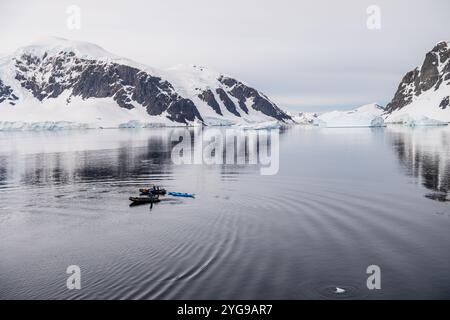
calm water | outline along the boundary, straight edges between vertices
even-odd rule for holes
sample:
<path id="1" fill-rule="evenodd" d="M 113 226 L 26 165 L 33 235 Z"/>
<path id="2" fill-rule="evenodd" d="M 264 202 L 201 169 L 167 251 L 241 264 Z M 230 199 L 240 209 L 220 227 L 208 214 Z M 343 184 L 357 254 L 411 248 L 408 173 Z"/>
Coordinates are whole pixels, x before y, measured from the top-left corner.
<path id="1" fill-rule="evenodd" d="M 168 140 L 171 129 L 115 130 L 48 133 L 0 133 L 0 298 L 115 299 L 226 299 L 393 298 L 450 298 L 450 128 L 409 129 L 400 127 L 381 129 L 340 129 L 296 128 L 283 132 L 280 138 L 280 172 L 274 176 L 261 176 L 257 166 L 239 166 L 173 165 L 170 156 L 171 146 Z M 170 198 L 153 206 L 129 207 L 128 197 L 150 182 L 161 184 L 170 190 L 196 193 L 197 199 Z M 366 288 L 366 267 L 373 264 L 380 265 L 382 273 L 382 290 L 370 291 Z M 79 264 L 82 274 L 82 290 L 66 290 L 66 267 Z M 332 292 L 335 286 L 347 289 L 345 294 L 337 295 Z"/>

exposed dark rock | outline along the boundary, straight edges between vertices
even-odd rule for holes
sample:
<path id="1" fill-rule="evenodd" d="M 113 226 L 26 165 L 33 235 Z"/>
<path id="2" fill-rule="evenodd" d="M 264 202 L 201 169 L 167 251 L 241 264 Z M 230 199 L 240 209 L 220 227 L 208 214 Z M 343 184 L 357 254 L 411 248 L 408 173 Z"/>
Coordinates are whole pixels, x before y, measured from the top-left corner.
<path id="1" fill-rule="evenodd" d="M 450 78 L 450 48 L 446 42 L 439 42 L 431 51 L 426 54 L 424 61 L 421 67 L 408 72 L 403 78 L 391 102 L 386 107 L 385 112 L 388 114 L 400 109 L 411 103 L 414 99 L 414 98 L 431 89 L 437 90 L 444 86 L 450 85 L 448 81 Z"/>
<path id="2" fill-rule="evenodd" d="M 419 76 L 419 71 L 417 68 L 412 71 L 408 72 L 403 78 L 392 100 L 386 107 L 386 112 L 389 113 L 396 110 L 400 109 L 412 102 L 412 99 L 415 94 L 415 86 L 414 84 L 418 82 Z"/>
<path id="3" fill-rule="evenodd" d="M 259 111 L 268 116 L 270 116 L 280 121 L 286 121 L 292 119 L 280 109 L 265 96 L 261 94 L 256 90 L 252 88 L 247 86 L 240 82 L 234 79 L 227 77 L 221 76 L 218 80 L 222 83 L 227 86 L 229 90 L 228 92 L 239 101 L 239 106 L 244 112 L 248 113 L 248 109 L 246 103 L 248 101 L 252 101 L 251 107 L 255 110 Z"/>
<path id="4" fill-rule="evenodd" d="M 180 122 L 193 121 L 197 119 L 203 121 L 203 120 L 196 107 L 192 101 L 188 99 L 180 99 L 172 104 L 167 110 L 169 114 L 168 118 L 174 121 Z"/>
<path id="5" fill-rule="evenodd" d="M 204 91 L 200 94 L 198 96 L 201 100 L 205 101 L 216 113 L 222 116 L 223 115 L 219 105 L 215 98 L 215 97 L 212 91 L 211 90 L 208 90 Z"/>
<path id="6" fill-rule="evenodd" d="M 10 104 L 14 105 L 14 101 L 18 100 L 18 97 L 14 94 L 12 89 L 11 87 L 6 85 L 0 80 L 0 103 L 1 103 L 7 100 L 10 101 Z"/>
<path id="7" fill-rule="evenodd" d="M 121 108 L 130 109 L 143 106 L 149 115 L 154 116 L 166 114 L 169 119 L 182 123 L 186 123 L 198 120 L 203 120 L 194 102 L 178 94 L 170 82 L 140 69 L 108 60 L 93 60 L 79 57 L 73 52 L 62 51 L 51 55 L 46 53 L 39 57 L 31 54 L 24 54 L 13 59 L 16 69 L 15 79 L 37 99 L 41 101 L 60 97 L 64 92 L 69 96 L 65 99 L 68 104 L 72 101 L 72 97 L 78 97 L 82 99 L 99 98 L 112 98 Z M 221 76 L 218 80 L 222 83 L 221 87 L 204 90 L 197 88 L 196 95 L 210 106 L 218 115 L 223 116 L 216 94 L 220 99 L 229 112 L 239 117 L 248 112 L 250 107 L 278 120 L 285 121 L 291 119 L 265 96 L 257 91 L 232 78 Z M 0 82 L 0 103 L 8 99 L 12 102 L 18 98 L 9 87 Z"/>
<path id="8" fill-rule="evenodd" d="M 420 77 L 417 78 L 418 82 L 417 84 L 416 95 L 420 95 L 421 93 L 430 89 L 439 81 L 440 76 L 438 68 L 439 60 L 438 55 L 433 51 L 428 53 L 427 53 L 426 57 L 420 71 Z"/>
<path id="9" fill-rule="evenodd" d="M 444 98 L 441 102 L 439 106 L 441 109 L 445 109 L 449 106 L 450 102 L 450 97 L 448 96 Z"/>
<path id="10" fill-rule="evenodd" d="M 449 50 L 447 42 L 443 41 L 441 41 L 434 47 L 432 51 L 437 53 L 439 54 L 440 62 L 443 63 L 447 62 L 448 59 L 450 59 L 450 50 Z"/>
<path id="11" fill-rule="evenodd" d="M 219 96 L 221 100 L 229 112 L 239 117 L 241 117 L 240 113 L 237 111 L 236 106 L 232 100 L 231 100 L 223 89 L 217 87 L 216 92 Z"/>
<path id="12" fill-rule="evenodd" d="M 201 116 L 192 101 L 183 98 L 176 93 L 170 83 L 140 70 L 132 67 L 115 63 L 107 63 L 99 61 L 77 58 L 73 52 L 60 52 L 59 55 L 51 57 L 46 55 L 41 59 L 28 55 L 23 55 L 20 60 L 16 61 L 17 72 L 16 77 L 24 88 L 28 89 L 39 101 L 60 96 L 66 90 L 72 90 L 72 96 L 79 96 L 84 99 L 95 98 L 113 98 L 121 108 L 133 109 L 135 102 L 145 107 L 149 115 L 160 115 L 167 110 L 170 119 L 184 123 L 197 119 L 202 120 Z M 33 74 L 39 74 L 38 78 Z"/>

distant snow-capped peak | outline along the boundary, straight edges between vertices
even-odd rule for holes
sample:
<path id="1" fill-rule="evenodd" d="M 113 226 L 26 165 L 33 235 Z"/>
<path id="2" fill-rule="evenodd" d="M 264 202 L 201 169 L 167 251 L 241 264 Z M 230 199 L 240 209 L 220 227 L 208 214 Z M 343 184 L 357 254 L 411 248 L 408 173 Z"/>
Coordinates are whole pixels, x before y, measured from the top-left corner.
<path id="1" fill-rule="evenodd" d="M 92 113 L 99 119 L 105 118 L 102 112 L 92 112 L 95 108 L 104 110 L 98 105 L 104 102 L 112 112 L 114 104 L 118 115 L 118 123 L 124 120 L 144 121 L 151 122 L 162 118 L 176 123 L 187 124 L 199 121 L 205 123 L 219 123 L 260 122 L 272 120 L 291 121 L 291 118 L 280 109 L 262 93 L 235 79 L 205 67 L 197 66 L 179 66 L 165 70 L 158 70 L 115 55 L 94 44 L 58 38 L 46 38 L 19 49 L 13 54 L 2 58 L 0 62 L 0 114 L 7 113 L 9 118 L 21 118 L 21 112 L 36 113 L 36 118 L 41 118 L 40 110 L 47 105 L 60 105 L 52 112 L 57 118 L 62 116 L 64 121 L 70 121 L 72 113 L 80 113 L 79 105 L 96 105 L 83 111 L 87 114 Z M 70 111 L 60 112 L 64 106 Z M 30 111 L 28 107 L 32 104 L 36 104 Z"/>
<path id="2" fill-rule="evenodd" d="M 406 117 L 411 118 L 428 118 L 441 121 L 450 122 L 450 42 L 446 41 L 441 41 L 435 45 L 433 49 L 427 53 L 422 65 L 408 72 L 402 79 L 392 100 L 386 107 L 386 118 L 388 122 L 396 122 Z"/>

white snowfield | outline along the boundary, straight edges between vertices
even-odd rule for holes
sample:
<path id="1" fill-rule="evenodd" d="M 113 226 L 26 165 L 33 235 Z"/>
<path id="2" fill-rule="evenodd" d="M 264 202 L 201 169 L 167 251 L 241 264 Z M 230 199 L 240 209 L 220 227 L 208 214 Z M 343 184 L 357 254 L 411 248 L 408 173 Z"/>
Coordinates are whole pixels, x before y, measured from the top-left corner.
<path id="1" fill-rule="evenodd" d="M 319 126 L 328 127 L 380 127 L 385 126 L 383 117 L 382 116 L 384 109 L 376 103 L 371 103 L 349 111 L 335 111 L 324 113 L 318 116 L 319 121 L 318 124 Z"/>
<path id="2" fill-rule="evenodd" d="M 386 123 L 399 123 L 407 125 L 436 125 L 448 123 L 450 122 L 450 107 L 444 108 L 446 109 L 439 108 L 441 101 L 446 97 L 450 96 L 450 86 L 441 85 L 441 87 L 437 90 L 431 89 L 423 93 L 419 96 L 415 98 L 413 102 L 400 109 L 393 112 L 385 118 Z"/>
<path id="3" fill-rule="evenodd" d="M 400 109 L 394 111 L 385 117 L 386 123 L 398 123 L 410 126 L 419 126 L 442 125 L 450 122 L 450 106 L 448 102 L 450 98 L 450 60 L 448 56 L 450 52 L 450 42 L 444 41 L 440 41 L 433 50 L 427 54 L 427 57 L 434 57 L 436 60 L 431 63 L 437 68 L 434 75 L 437 82 L 432 87 L 425 91 L 420 93 L 418 96 L 413 93 L 416 92 L 416 82 L 402 83 L 401 88 L 410 95 L 412 101 L 408 104 Z M 422 68 L 425 66 L 425 60 L 423 65 L 418 67 L 414 70 L 421 77 Z"/>
<path id="4" fill-rule="evenodd" d="M 172 84 L 176 92 L 182 97 L 192 100 L 196 106 L 206 125 L 213 126 L 250 125 L 272 121 L 275 119 L 249 107 L 248 114 L 242 111 L 237 100 L 230 96 L 242 117 L 239 117 L 229 112 L 215 91 L 216 87 L 228 90 L 218 79 L 222 74 L 203 67 L 193 66 L 179 66 L 165 70 L 158 70 L 112 54 L 94 44 L 50 37 L 19 49 L 11 55 L 0 56 L 0 79 L 4 85 L 9 86 L 18 99 L 13 106 L 8 99 L 0 103 L 0 130 L 52 130 L 94 128 L 135 128 L 185 126 L 185 124 L 169 120 L 166 113 L 156 116 L 150 116 L 147 112 L 145 107 L 133 101 L 134 108 L 130 110 L 119 107 L 113 98 L 95 98 L 83 99 L 78 96 L 71 96 L 71 90 L 66 90 L 56 98 L 46 98 L 42 102 L 35 98 L 29 90 L 24 89 L 16 78 L 16 67 L 14 63 L 14 58 L 27 54 L 40 57 L 64 52 L 74 52 L 77 57 L 87 59 L 93 59 L 106 63 L 114 63 L 131 66 L 168 81 Z M 205 102 L 198 97 L 199 89 L 209 89 L 213 92 L 222 112 L 223 116 L 219 115 Z M 199 123 L 193 122 L 187 124 L 195 127 Z M 252 102 L 247 100 L 245 105 L 250 106 Z"/>
<path id="5" fill-rule="evenodd" d="M 292 114 L 291 111 L 289 114 L 291 115 L 293 119 L 297 124 L 319 126 L 321 122 L 319 118 L 319 114 L 318 113 L 310 112 L 300 112 L 296 114 Z"/>
<path id="6" fill-rule="evenodd" d="M 175 91 L 184 97 L 189 99 L 194 102 L 203 118 L 206 125 L 213 126 L 244 125 L 251 125 L 257 122 L 269 122 L 275 119 L 251 108 L 252 102 L 251 98 L 246 100 L 246 104 L 248 111 L 248 115 L 239 107 L 239 103 L 237 99 L 231 96 L 230 97 L 238 109 L 242 117 L 238 117 L 227 110 L 219 96 L 215 91 L 216 88 L 221 88 L 227 91 L 228 89 L 218 80 L 220 76 L 228 76 L 206 67 L 194 65 L 177 65 L 167 70 L 162 73 L 162 78 L 168 80 L 174 87 Z M 210 89 L 220 107 L 223 117 L 220 117 L 214 110 L 198 97 L 198 91 Z"/>

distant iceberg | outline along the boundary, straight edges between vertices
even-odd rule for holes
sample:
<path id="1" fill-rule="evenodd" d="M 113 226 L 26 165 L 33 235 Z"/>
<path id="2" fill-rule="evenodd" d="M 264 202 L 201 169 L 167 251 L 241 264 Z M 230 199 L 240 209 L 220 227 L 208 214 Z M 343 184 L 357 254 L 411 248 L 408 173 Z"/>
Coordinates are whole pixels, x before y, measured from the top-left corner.
<path id="1" fill-rule="evenodd" d="M 323 114 L 318 117 L 318 125 L 326 127 L 381 127 L 385 126 L 384 120 L 382 116 L 384 109 L 376 103 L 365 105 L 350 111 L 336 111 L 328 112 Z"/>

